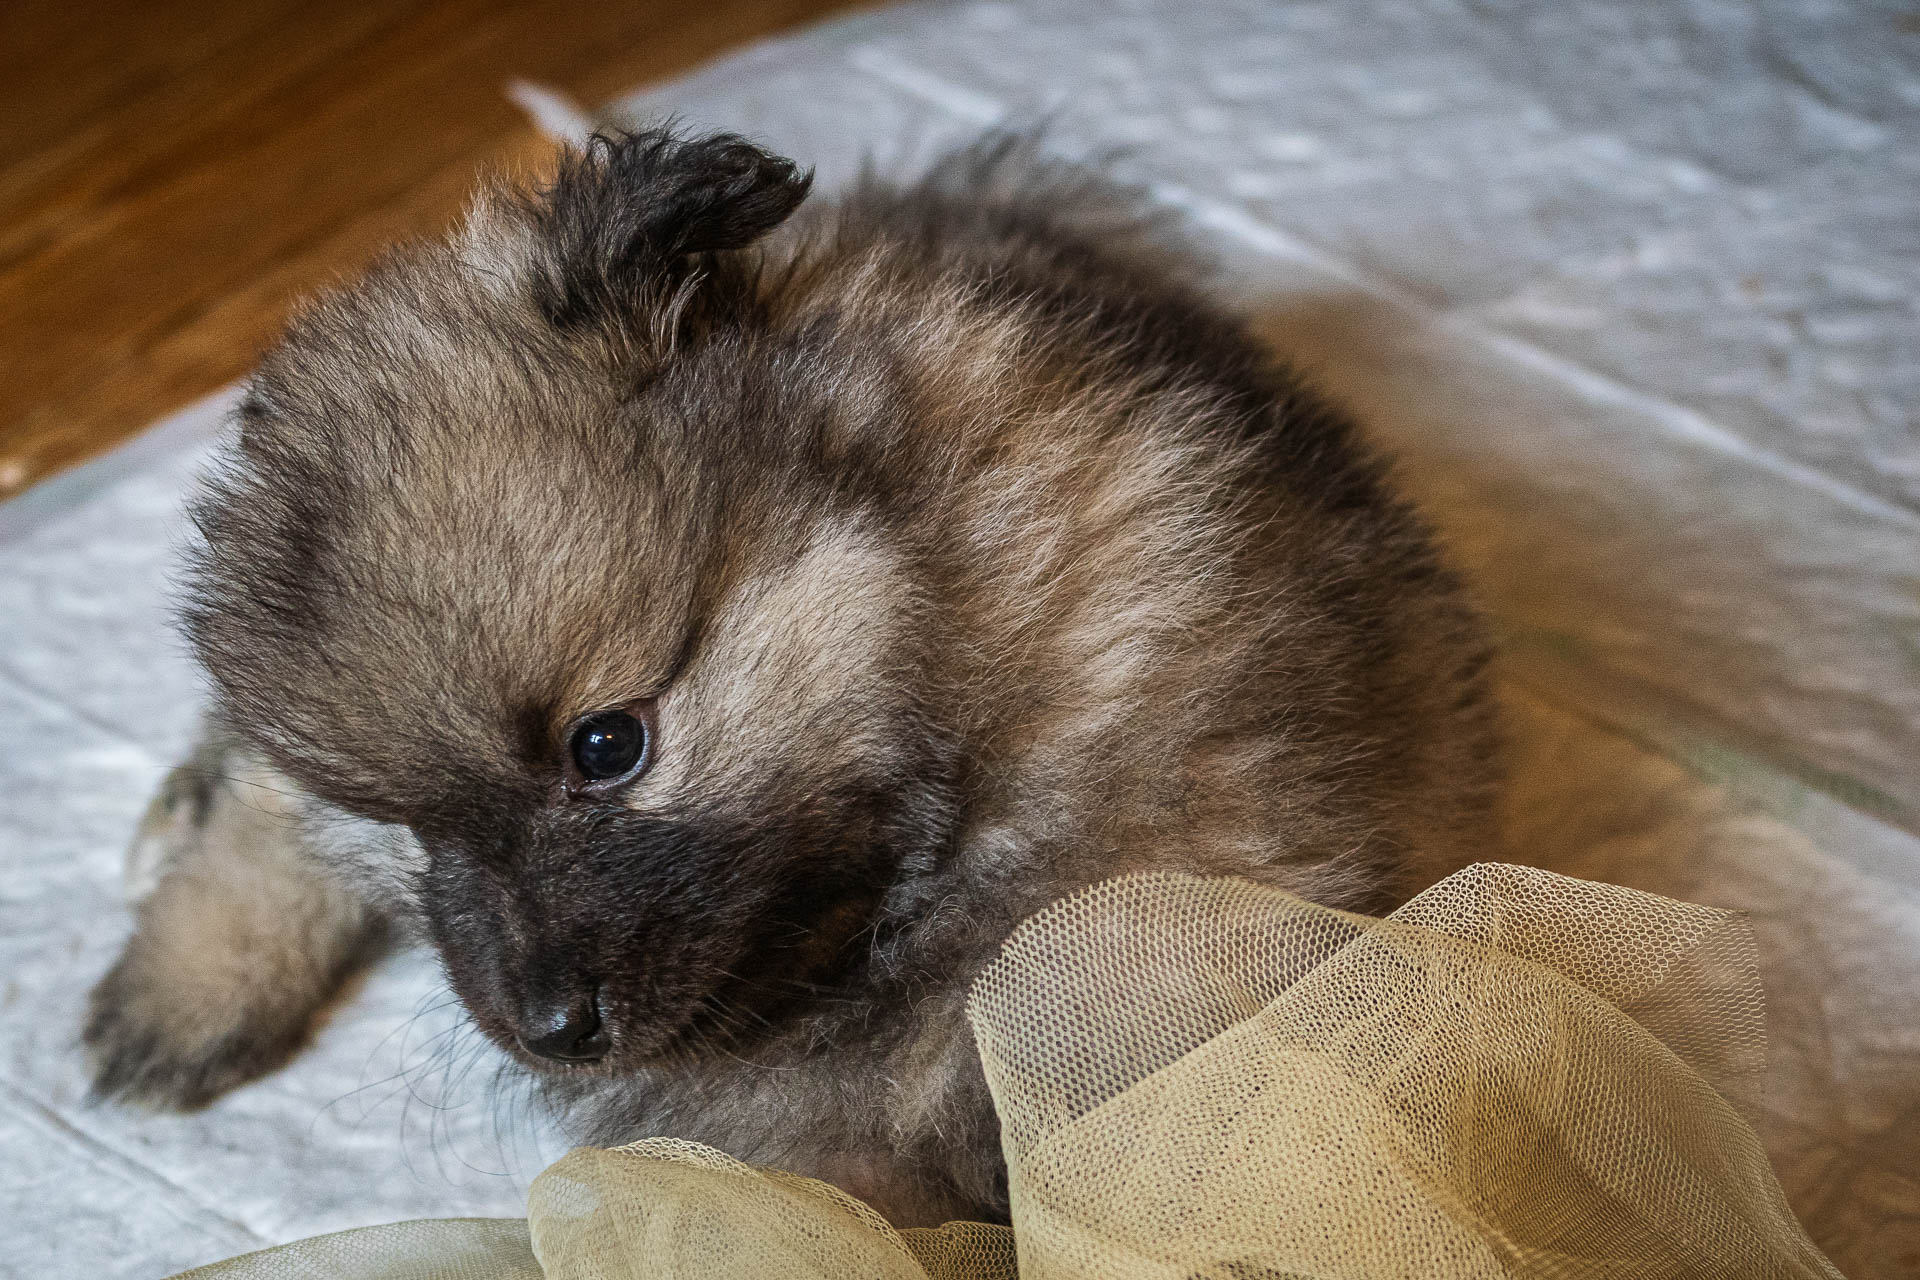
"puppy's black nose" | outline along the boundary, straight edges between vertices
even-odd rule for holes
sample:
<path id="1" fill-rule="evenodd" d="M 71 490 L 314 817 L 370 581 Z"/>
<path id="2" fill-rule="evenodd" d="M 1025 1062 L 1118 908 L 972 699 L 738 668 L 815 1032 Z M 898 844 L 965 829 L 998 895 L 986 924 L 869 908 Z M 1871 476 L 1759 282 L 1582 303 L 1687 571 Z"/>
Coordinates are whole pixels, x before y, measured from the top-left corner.
<path id="1" fill-rule="evenodd" d="M 524 1012 L 518 1039 L 522 1047 L 530 1053 L 555 1061 L 577 1063 L 594 1061 L 603 1057 L 610 1047 L 610 1040 L 598 1012 L 596 992 L 591 991 L 545 1003 L 531 1004 Z"/>

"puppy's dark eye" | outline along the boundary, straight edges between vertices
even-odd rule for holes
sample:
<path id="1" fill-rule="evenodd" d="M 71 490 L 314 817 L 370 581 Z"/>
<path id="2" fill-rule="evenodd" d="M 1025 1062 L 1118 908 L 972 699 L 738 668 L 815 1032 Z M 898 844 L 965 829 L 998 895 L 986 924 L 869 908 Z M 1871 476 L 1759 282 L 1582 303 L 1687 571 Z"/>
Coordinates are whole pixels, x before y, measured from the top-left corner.
<path id="1" fill-rule="evenodd" d="M 649 743 L 649 731 L 644 721 L 625 711 L 614 710 L 596 714 L 583 721 L 576 727 L 571 743 L 572 760 L 586 781 L 600 781 L 619 778 L 635 771 L 647 758 Z"/>

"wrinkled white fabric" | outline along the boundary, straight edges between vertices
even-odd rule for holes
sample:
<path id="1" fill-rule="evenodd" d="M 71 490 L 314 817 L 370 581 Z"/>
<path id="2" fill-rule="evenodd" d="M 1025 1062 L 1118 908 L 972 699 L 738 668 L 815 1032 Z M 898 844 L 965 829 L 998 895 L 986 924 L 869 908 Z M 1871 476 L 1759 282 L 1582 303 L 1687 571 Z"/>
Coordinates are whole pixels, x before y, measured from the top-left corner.
<path id="1" fill-rule="evenodd" d="M 1770 1006 L 1771 1071 L 1757 1122 L 1794 1209 L 1847 1276 L 1920 1273 L 1920 840 L 1920 577 L 1920 39 L 1909 11 L 1890 3 L 1514 0 L 1509 3 L 1031 0 L 883 10 L 752 49 L 624 106 L 752 132 L 842 180 L 865 151 L 902 163 L 990 122 L 1050 117 L 1050 146 L 1075 155 L 1122 147 L 1120 167 L 1178 212 L 1224 267 L 1218 283 L 1326 387 L 1364 413 L 1457 549 L 1508 642 L 1516 773 L 1507 859 L 1752 913 Z M 369 978 L 292 1067 L 191 1117 L 88 1105 L 76 1033 L 85 992 L 122 940 L 118 860 L 146 798 L 190 734 L 199 691 L 165 619 L 163 579 L 180 494 L 225 403 L 216 398 L 123 452 L 0 506 L 0 1234 L 0 1275 L 154 1276 L 270 1243 L 397 1218 L 521 1213 L 526 1182 L 556 1151 L 512 1101 L 494 1102 L 492 1059 L 459 1024 L 444 1002 L 428 957 L 403 957 Z"/>

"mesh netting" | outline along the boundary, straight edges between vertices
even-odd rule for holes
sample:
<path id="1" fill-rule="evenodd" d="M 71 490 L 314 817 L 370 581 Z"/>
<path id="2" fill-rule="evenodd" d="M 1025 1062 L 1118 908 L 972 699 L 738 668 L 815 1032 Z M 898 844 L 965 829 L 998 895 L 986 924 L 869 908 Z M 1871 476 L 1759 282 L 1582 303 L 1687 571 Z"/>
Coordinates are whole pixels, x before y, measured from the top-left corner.
<path id="1" fill-rule="evenodd" d="M 532 1253 L 527 1222 L 515 1219 L 441 1219 L 402 1222 L 329 1234 L 246 1255 L 184 1273 L 175 1280 L 361 1280 L 541 1280 L 546 1275 Z"/>
<path id="2" fill-rule="evenodd" d="M 1751 945 L 1742 922 L 1728 914 L 1518 867 L 1478 866 L 1450 878 L 1383 922 L 1340 914 L 1250 883 L 1159 875 L 1111 882 L 1057 905 L 1024 926 L 974 992 L 975 1032 L 1003 1123 L 1025 1275 L 1051 1277 L 1183 1277 L 1193 1275 L 1424 1276 L 1831 1275 L 1790 1214 L 1756 1136 L 1706 1077 L 1737 1083 L 1760 1067 L 1763 1035 Z"/>
<path id="3" fill-rule="evenodd" d="M 1015 1229 L 968 1223 L 897 1232 L 864 1205 L 825 1183 L 743 1164 L 696 1144 L 665 1140 L 572 1152 L 535 1181 L 528 1210 L 533 1251 L 549 1280 L 997 1280 L 1017 1273 L 1032 1280 L 1474 1277 L 1836 1277 L 1793 1218 L 1757 1138 L 1733 1105 L 1760 1069 L 1765 1044 L 1757 972 L 1745 924 L 1732 914 L 1525 868 L 1486 864 L 1456 874 L 1382 921 L 1336 912 L 1246 881 L 1154 874 L 1113 880 L 1058 903 L 1023 925 L 975 987 L 969 1012 L 1003 1127 Z M 275 1256 L 341 1239 L 333 1236 L 244 1260 L 251 1269 L 219 1273 L 265 1280 L 316 1273 L 275 1266 Z M 525 1274 L 445 1270 L 448 1280 Z M 328 1274 L 414 1276 L 414 1271 L 365 1269 Z"/>
<path id="4" fill-rule="evenodd" d="M 742 1280 L 1010 1280 L 1015 1274 L 1011 1233 L 1006 1228 L 977 1223 L 951 1223 L 936 1229 L 895 1230 L 868 1206 L 827 1183 L 745 1164 L 696 1143 L 655 1139 L 612 1150 L 578 1148 L 541 1175 L 531 1191 L 529 1209 L 536 1251 L 549 1276 L 581 1280 L 623 1280 L 709 1277 Z"/>

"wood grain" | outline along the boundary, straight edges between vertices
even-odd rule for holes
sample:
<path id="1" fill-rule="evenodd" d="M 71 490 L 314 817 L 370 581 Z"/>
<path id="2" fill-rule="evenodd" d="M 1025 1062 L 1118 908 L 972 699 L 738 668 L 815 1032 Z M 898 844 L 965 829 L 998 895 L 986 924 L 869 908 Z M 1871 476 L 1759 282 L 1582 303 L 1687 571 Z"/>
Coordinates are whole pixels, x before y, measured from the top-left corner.
<path id="1" fill-rule="evenodd" d="M 708 0 L 700 5 L 618 0 L 426 0 L 318 5 L 290 0 L 64 0 L 0 3 L 0 497 L 114 445 L 172 410 L 244 373 L 299 295 L 361 266 L 385 242 L 439 227 L 456 214 L 483 167 L 536 167 L 551 150 L 502 94 L 510 78 L 536 79 L 591 103 L 693 66 L 735 45 L 847 7 L 846 0 Z"/>

